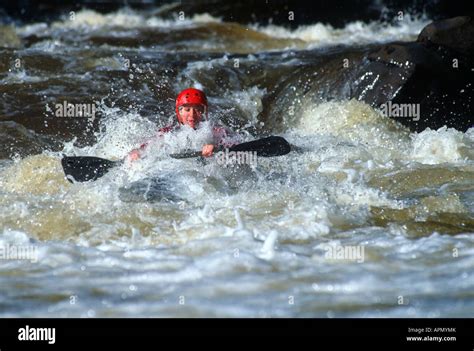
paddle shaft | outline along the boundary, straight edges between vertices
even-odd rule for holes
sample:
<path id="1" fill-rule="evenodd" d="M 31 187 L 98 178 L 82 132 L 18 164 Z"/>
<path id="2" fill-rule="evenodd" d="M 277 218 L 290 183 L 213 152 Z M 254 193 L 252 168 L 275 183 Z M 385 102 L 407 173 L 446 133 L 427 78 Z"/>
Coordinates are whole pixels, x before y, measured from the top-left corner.
<path id="1" fill-rule="evenodd" d="M 266 138 L 239 144 L 228 148 L 228 152 L 256 152 L 257 156 L 264 157 L 271 157 L 285 155 L 291 151 L 291 146 L 284 138 L 275 136 L 271 136 Z M 179 159 L 184 158 L 189 158 L 198 157 L 202 155 L 202 151 L 193 151 L 189 152 L 175 154 L 171 154 L 170 157 Z M 219 147 L 216 152 L 224 151 L 227 148 Z"/>

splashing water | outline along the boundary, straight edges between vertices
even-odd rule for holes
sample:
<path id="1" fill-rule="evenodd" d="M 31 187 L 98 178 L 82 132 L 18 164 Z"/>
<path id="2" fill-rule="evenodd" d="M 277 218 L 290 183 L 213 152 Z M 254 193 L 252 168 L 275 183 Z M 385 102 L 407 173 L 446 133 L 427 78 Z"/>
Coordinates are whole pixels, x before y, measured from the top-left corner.
<path id="1" fill-rule="evenodd" d="M 64 19 L 51 24 L 35 24 L 16 27 L 13 40 L 37 40 L 23 51 L 31 56 L 31 66 L 15 73 L 0 65 L 0 79 L 9 98 L 29 84 L 42 93 L 22 100 L 28 116 L 43 116 L 46 97 L 55 92 L 79 91 L 84 96 L 108 96 L 98 104 L 103 116 L 93 142 L 83 146 L 71 137 L 58 149 L 43 147 L 49 142 L 41 139 L 41 152 L 0 160 L 0 298 L 0 316 L 5 317 L 149 317 L 228 317 L 470 317 L 474 309 L 472 269 L 474 262 L 474 208 L 473 127 L 464 133 L 444 128 L 413 134 L 360 101 L 303 102 L 298 116 L 283 116 L 283 137 L 300 149 L 282 157 L 258 158 L 256 168 L 243 165 L 224 167 L 214 159 L 171 159 L 167 154 L 200 147 L 209 140 L 210 122 L 233 120 L 244 141 L 251 140 L 251 128 L 265 128 L 258 119 L 268 87 L 250 80 L 260 75 L 272 85 L 275 75 L 290 74 L 298 59 L 278 61 L 298 49 L 412 39 L 426 23 L 426 19 L 411 19 L 399 24 L 353 22 L 340 29 L 318 23 L 291 30 L 273 25 L 245 28 L 204 14 L 183 21 L 162 19 L 154 15 L 123 10 L 105 15 L 85 9 L 77 13 L 75 21 Z M 141 160 L 116 166 L 98 181 L 72 184 L 65 180 L 60 163 L 61 155 L 87 155 L 116 160 L 124 158 L 128 152 L 156 135 L 157 129 L 174 120 L 174 92 L 188 85 L 210 87 L 210 120 L 196 130 L 185 129 L 154 140 Z M 124 188 L 144 179 L 151 180 L 145 190 L 154 194 L 160 201 L 141 201 L 134 196 L 124 197 Z M 177 39 L 191 27 L 197 34 L 186 43 Z M 31 131 L 23 132 L 25 145 L 40 137 Z M 136 57 L 130 72 L 124 65 L 130 52 Z M 47 129 L 66 133 L 66 126 L 54 127 L 52 119 Z M 157 97 L 149 98 L 155 85 L 161 86 Z M 408 298 L 411 304 L 399 305 L 399 295 Z M 259 70 L 262 59 L 273 69 Z M 226 53 L 242 53 L 237 62 Z M 15 111 L 9 100 L 5 99 L 6 110 Z M 230 69 L 237 63 L 245 75 Z M 27 256 L 12 259 L 15 250 Z M 15 124 L 0 126 L 11 131 Z"/>

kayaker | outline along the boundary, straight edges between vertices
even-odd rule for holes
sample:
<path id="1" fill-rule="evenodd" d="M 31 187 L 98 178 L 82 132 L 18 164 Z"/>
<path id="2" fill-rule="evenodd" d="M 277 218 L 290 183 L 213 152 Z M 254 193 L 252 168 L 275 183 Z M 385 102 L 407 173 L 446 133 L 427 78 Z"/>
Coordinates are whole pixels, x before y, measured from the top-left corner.
<path id="1" fill-rule="evenodd" d="M 176 131 L 185 126 L 191 127 L 193 129 L 197 129 L 204 115 L 207 121 L 208 111 L 208 103 L 207 98 L 204 92 L 198 89 L 192 88 L 187 88 L 179 93 L 176 100 L 176 112 L 178 124 L 171 125 L 158 129 L 157 137 L 163 136 L 164 134 Z M 211 157 L 217 147 L 230 147 L 236 144 L 240 139 L 236 134 L 221 126 L 213 125 L 212 130 L 213 142 L 202 146 L 202 156 L 207 157 Z M 138 148 L 131 151 L 128 155 L 128 161 L 134 161 L 140 158 L 153 139 L 143 144 Z"/>

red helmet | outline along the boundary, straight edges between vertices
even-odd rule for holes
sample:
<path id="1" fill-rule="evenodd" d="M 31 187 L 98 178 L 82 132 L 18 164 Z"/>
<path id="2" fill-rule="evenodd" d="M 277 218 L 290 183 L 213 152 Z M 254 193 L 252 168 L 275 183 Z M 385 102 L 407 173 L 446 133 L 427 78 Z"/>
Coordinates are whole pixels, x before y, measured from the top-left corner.
<path id="1" fill-rule="evenodd" d="M 208 104 L 206 96 L 204 92 L 198 89 L 193 88 L 189 88 L 180 92 L 176 100 L 176 113 L 179 120 L 179 116 L 178 111 L 180 106 L 187 104 L 193 104 L 202 105 L 205 109 L 206 114 L 207 112 Z"/>

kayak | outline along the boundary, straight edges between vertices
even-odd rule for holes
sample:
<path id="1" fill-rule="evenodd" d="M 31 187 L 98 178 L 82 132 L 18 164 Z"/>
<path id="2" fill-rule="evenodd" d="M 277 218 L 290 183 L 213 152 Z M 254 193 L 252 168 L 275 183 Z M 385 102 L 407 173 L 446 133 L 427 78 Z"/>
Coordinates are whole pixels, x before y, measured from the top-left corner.
<path id="1" fill-rule="evenodd" d="M 159 176 L 151 176 L 128 184 L 119 188 L 119 197 L 121 201 L 138 203 L 141 202 L 147 202 L 151 203 L 163 201 L 174 202 L 187 201 L 194 196 L 199 196 L 203 193 L 215 192 L 229 195 L 234 193 L 239 189 L 231 187 L 232 179 L 224 179 L 211 176 L 205 176 L 195 170 L 185 170 L 172 174 L 168 172 L 164 173 Z M 187 184 L 191 181 L 193 185 L 191 190 Z"/>
<path id="2" fill-rule="evenodd" d="M 165 200 L 175 202 L 183 200 L 175 194 L 173 187 L 168 178 L 158 177 L 153 178 L 147 178 L 133 182 L 125 186 L 119 188 L 119 197 L 122 202 L 132 202 L 136 203 L 141 202 L 157 202 Z"/>

